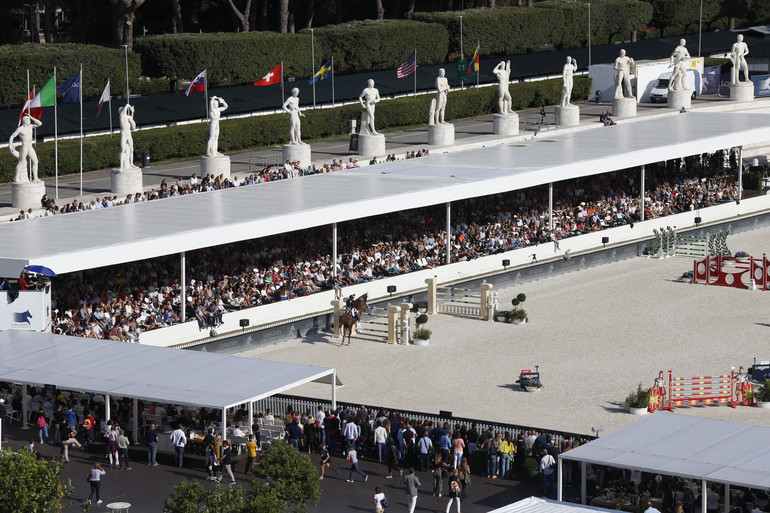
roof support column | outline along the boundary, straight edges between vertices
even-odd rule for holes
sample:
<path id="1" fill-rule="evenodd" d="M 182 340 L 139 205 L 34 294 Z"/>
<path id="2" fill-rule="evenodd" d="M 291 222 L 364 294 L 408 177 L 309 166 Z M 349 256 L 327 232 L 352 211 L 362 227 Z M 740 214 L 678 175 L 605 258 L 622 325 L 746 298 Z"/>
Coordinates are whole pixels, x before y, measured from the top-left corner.
<path id="1" fill-rule="evenodd" d="M 105 394 L 105 422 L 111 420 L 111 407 L 110 409 L 111 398 L 109 394 Z"/>
<path id="2" fill-rule="evenodd" d="M 451 208 L 451 203 L 447 201 L 446 206 L 446 265 L 451 263 Z"/>
<path id="3" fill-rule="evenodd" d="M 743 150 L 743 146 L 738 146 L 738 159 L 737 163 L 738 167 L 738 203 L 742 198 L 743 187 L 742 184 L 742 175 L 743 161 L 742 156 Z"/>
<path id="4" fill-rule="evenodd" d="M 332 410 L 336 410 L 337 406 L 336 397 L 336 367 L 333 371 L 332 376 L 332 383 L 331 385 L 332 389 L 331 394 L 331 398 Z"/>
<path id="5" fill-rule="evenodd" d="M 24 383 L 22 389 L 22 429 L 29 429 L 28 423 L 29 409 L 29 401 L 27 401 L 28 390 L 26 382 Z"/>
<path id="6" fill-rule="evenodd" d="M 701 494 L 702 501 L 701 508 L 702 513 L 707 513 L 707 482 L 704 478 L 702 481 Z"/>
<path id="7" fill-rule="evenodd" d="M 584 461 L 580 462 L 581 482 L 581 504 L 586 505 L 586 476 L 587 474 L 586 469 L 587 463 Z"/>
<path id="8" fill-rule="evenodd" d="M 553 182 L 549 183 L 548 199 L 549 203 L 548 212 L 549 222 L 548 227 L 549 225 L 549 231 L 552 232 L 554 227 L 553 220 Z"/>
<path id="9" fill-rule="evenodd" d="M 645 169 L 644 168 L 644 164 L 642 164 L 641 180 L 639 186 L 639 205 L 641 205 L 641 212 L 639 212 L 640 217 L 639 218 L 640 221 L 644 221 L 644 173 Z"/>
<path id="10" fill-rule="evenodd" d="M 182 323 L 186 322 L 186 255 L 184 251 L 180 253 L 180 277 L 181 299 L 181 304 L 180 308 L 181 312 L 181 321 Z"/>
<path id="11" fill-rule="evenodd" d="M 561 458 L 557 458 L 557 500 L 561 502 L 563 499 L 563 482 L 562 484 L 563 476 L 563 462 Z"/>
<path id="12" fill-rule="evenodd" d="M 140 435 L 138 431 L 138 401 L 135 397 L 132 402 L 133 404 L 133 410 L 132 429 L 134 445 L 139 445 L 140 441 Z"/>
<path id="13" fill-rule="evenodd" d="M 337 243 L 338 235 L 337 224 L 336 222 L 332 224 L 332 275 L 334 286 L 336 286 L 337 280 L 337 269 L 336 265 L 338 248 L 337 250 Z"/>
<path id="14" fill-rule="evenodd" d="M 223 407 L 222 410 L 221 427 L 221 431 L 222 441 L 226 440 L 227 416 L 225 407 Z"/>
<path id="15" fill-rule="evenodd" d="M 724 504 L 724 512 L 727 513 L 731 510 L 732 506 L 732 502 L 730 494 L 730 485 L 726 483 L 725 485 Z"/>
<path id="16" fill-rule="evenodd" d="M 251 426 L 253 425 L 254 415 L 254 403 L 252 399 L 249 399 L 248 404 L 247 410 L 248 420 L 248 427 L 250 433 L 251 431 Z"/>

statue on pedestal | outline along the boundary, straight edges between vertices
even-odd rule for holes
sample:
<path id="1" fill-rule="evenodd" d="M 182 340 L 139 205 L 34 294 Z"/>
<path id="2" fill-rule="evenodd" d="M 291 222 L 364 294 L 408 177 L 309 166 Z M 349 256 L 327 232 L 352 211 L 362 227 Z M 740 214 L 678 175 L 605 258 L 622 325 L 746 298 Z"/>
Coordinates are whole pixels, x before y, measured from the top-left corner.
<path id="1" fill-rule="evenodd" d="M 301 141 L 301 129 L 300 116 L 304 117 L 304 114 L 300 111 L 298 95 L 299 91 L 298 87 L 291 90 L 291 96 L 287 98 L 282 107 L 283 111 L 289 113 L 290 117 L 290 123 L 289 127 L 290 131 L 290 144 L 306 144 Z"/>
<path id="2" fill-rule="evenodd" d="M 378 89 L 374 88 L 374 79 L 369 79 L 367 82 L 368 86 L 364 89 L 359 97 L 360 103 L 364 110 L 362 115 L 361 134 L 366 135 L 379 135 L 375 128 L 375 113 L 376 103 L 380 101 L 380 95 Z"/>
<path id="3" fill-rule="evenodd" d="M 504 115 L 513 113 L 511 106 L 512 105 L 512 101 L 509 89 L 511 67 L 510 60 L 506 62 L 502 61 L 493 69 L 493 73 L 497 76 L 498 84 L 498 91 L 499 113 Z"/>
<path id="4" fill-rule="evenodd" d="M 134 148 L 131 131 L 136 129 L 136 125 L 133 118 L 134 108 L 132 105 L 129 104 L 119 109 L 120 139 L 120 152 L 119 156 L 120 162 L 119 169 L 124 170 L 137 169 L 133 162 Z"/>
<path id="5" fill-rule="evenodd" d="M 571 106 L 571 95 L 573 87 L 573 74 L 577 69 L 577 64 L 576 59 L 568 56 L 565 64 L 563 68 L 563 84 L 561 93 L 560 106 L 563 107 Z"/>
<path id="6" fill-rule="evenodd" d="M 210 157 L 219 156 L 223 155 L 218 150 L 218 141 L 220 130 L 219 124 L 221 115 L 228 107 L 227 103 L 220 97 L 212 96 L 209 103 L 210 127 L 208 140 L 206 149 L 205 156 Z"/>
<path id="7" fill-rule="evenodd" d="M 15 171 L 14 183 L 40 182 L 38 175 L 38 159 L 33 145 L 34 139 L 34 128 L 42 126 L 42 123 L 28 114 L 24 114 L 22 118 L 20 126 L 11 134 L 9 141 L 9 149 L 11 154 L 18 159 Z M 18 136 L 21 142 L 21 146 L 18 152 L 14 147 L 14 139 Z M 27 158 L 31 165 L 31 178 L 27 172 Z"/>
<path id="8" fill-rule="evenodd" d="M 745 58 L 749 52 L 747 44 L 743 40 L 743 34 L 738 34 L 736 43 L 733 44 L 730 55 L 730 59 L 732 63 L 731 74 L 731 84 L 737 85 L 740 82 L 739 77 L 739 70 L 742 68 L 744 72 L 745 82 L 750 82 L 748 66 Z"/>
<path id="9" fill-rule="evenodd" d="M 681 38 L 679 46 L 676 47 L 670 58 L 670 63 L 669 67 L 673 67 L 673 72 L 669 84 L 669 90 L 676 91 L 686 89 L 686 62 L 691 58 L 689 52 L 686 48 L 686 40 Z"/>
<path id="10" fill-rule="evenodd" d="M 436 80 L 436 87 L 437 91 L 436 98 L 431 101 L 429 112 L 429 125 L 434 125 L 445 124 L 445 109 L 447 101 L 447 92 L 451 89 L 445 76 L 445 71 L 442 67 L 439 71 L 439 74 Z"/>
<path id="11" fill-rule="evenodd" d="M 628 97 L 633 98 L 633 92 L 630 81 L 631 68 L 634 64 L 633 59 L 627 56 L 625 50 L 621 48 L 619 57 L 615 60 L 614 69 L 618 71 L 616 78 L 616 87 L 614 97 L 616 99 L 620 99 L 624 98 L 624 86 L 628 93 Z"/>

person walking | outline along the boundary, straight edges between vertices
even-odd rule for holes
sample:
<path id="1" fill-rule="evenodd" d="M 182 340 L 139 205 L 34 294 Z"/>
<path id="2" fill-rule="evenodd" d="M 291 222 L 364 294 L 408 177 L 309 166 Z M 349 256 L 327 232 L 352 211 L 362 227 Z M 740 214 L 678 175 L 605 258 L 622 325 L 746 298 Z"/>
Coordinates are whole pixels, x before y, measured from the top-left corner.
<path id="1" fill-rule="evenodd" d="M 449 466 L 447 464 L 442 458 L 441 454 L 437 454 L 435 460 L 433 470 L 433 496 L 442 497 L 443 487 L 443 480 Z"/>
<path id="2" fill-rule="evenodd" d="M 145 436 L 146 441 L 148 449 L 148 465 L 153 466 L 158 466 L 158 463 L 156 461 L 157 449 L 159 441 L 159 437 L 156 428 L 155 424 L 153 422 L 146 431 Z"/>
<path id="3" fill-rule="evenodd" d="M 220 465 L 213 437 L 208 437 L 205 441 L 206 462 L 205 463 L 208 475 L 207 480 L 218 481 L 221 477 L 221 471 L 219 479 L 217 477 L 218 468 Z"/>
<path id="4" fill-rule="evenodd" d="M 118 465 L 119 461 L 116 442 L 117 440 L 117 433 L 113 426 L 110 426 L 109 430 L 106 435 L 107 444 L 106 447 L 107 456 L 111 465 Z M 87 451 L 88 444 L 85 444 Z M 85 440 L 88 441 L 87 435 Z"/>
<path id="5" fill-rule="evenodd" d="M 351 463 L 350 473 L 347 482 L 353 483 L 354 471 L 364 477 L 364 482 L 368 481 L 368 475 L 361 471 L 358 465 L 358 461 L 356 449 L 352 448 L 348 450 L 348 459 Z"/>
<path id="6" fill-rule="evenodd" d="M 419 479 L 415 474 L 415 468 L 410 467 L 408 475 L 404 476 L 401 483 L 406 486 L 406 494 L 409 495 L 409 513 L 414 513 L 419 492 L 419 486 L 421 486 Z"/>
<path id="7" fill-rule="evenodd" d="M 421 472 L 428 471 L 430 464 L 430 453 L 433 446 L 432 440 L 430 438 L 428 430 L 425 430 L 422 436 L 417 443 L 419 455 L 419 467 Z"/>
<path id="8" fill-rule="evenodd" d="M 87 503 L 91 504 L 94 497 L 96 500 L 96 504 L 100 504 L 103 502 L 100 498 L 100 492 L 101 476 L 104 476 L 106 473 L 101 467 L 100 463 L 95 462 L 93 468 L 90 469 L 87 479 L 90 485 L 90 494 Z"/>
<path id="9" fill-rule="evenodd" d="M 79 448 L 82 447 L 78 440 L 76 438 L 76 432 L 71 430 L 69 423 L 70 422 L 66 420 L 62 423 L 63 427 L 61 429 L 62 437 L 63 439 L 61 445 L 61 453 L 63 457 L 63 462 L 70 462 L 69 455 L 69 447 L 73 445 Z"/>
<path id="10" fill-rule="evenodd" d="M 331 467 L 331 455 L 326 444 L 321 444 L 321 455 L 320 459 L 321 475 L 319 480 L 324 480 L 325 469 L 328 468 L 335 471 L 339 475 L 339 469 L 335 469 Z"/>
<path id="11" fill-rule="evenodd" d="M 254 435 L 249 433 L 248 438 L 246 443 L 247 455 L 246 466 L 245 464 L 244 474 L 249 474 L 250 471 L 255 461 L 257 453 L 257 444 L 254 440 Z"/>
<path id="12" fill-rule="evenodd" d="M 117 450 L 119 458 L 119 469 L 132 470 L 129 464 L 129 459 L 128 448 L 130 444 L 129 439 L 126 437 L 125 432 L 121 431 L 118 435 L 116 441 Z"/>
<path id="13" fill-rule="evenodd" d="M 230 484 L 235 484 L 236 482 L 232 470 L 232 464 L 231 449 L 230 444 L 228 440 L 224 440 L 222 443 L 222 454 L 220 460 L 221 468 L 221 472 L 220 476 L 217 481 L 220 482 L 223 476 L 226 471 L 230 478 Z"/>
<path id="14" fill-rule="evenodd" d="M 176 430 L 171 433 L 170 437 L 170 441 L 175 449 L 175 453 L 174 464 L 180 468 L 184 467 L 183 466 L 184 451 L 187 440 L 185 435 L 182 429 L 182 425 L 179 424 Z"/>
<path id="15" fill-rule="evenodd" d="M 389 438 L 388 442 L 388 446 L 385 457 L 385 461 L 387 465 L 388 474 L 384 477 L 391 480 L 393 471 L 399 463 L 400 458 L 400 454 L 398 448 L 397 448 L 393 439 Z"/>
<path id="16" fill-rule="evenodd" d="M 458 477 L 460 481 L 460 485 L 461 489 L 460 496 L 461 499 L 465 499 L 467 495 L 467 490 L 471 483 L 471 473 L 470 466 L 468 462 L 467 458 L 463 458 L 462 462 L 458 469 Z"/>
<path id="17" fill-rule="evenodd" d="M 544 496 L 549 497 L 549 491 L 552 487 L 555 493 L 555 474 L 554 470 L 556 463 L 554 457 L 550 454 L 548 449 L 544 449 L 544 454 L 540 462 L 540 471 L 543 476 L 543 492 Z"/>
<path id="18" fill-rule="evenodd" d="M 460 500 L 461 488 L 460 481 L 457 469 L 454 469 L 450 477 L 449 482 L 449 500 L 446 507 L 446 513 L 449 513 L 453 502 L 456 502 L 457 506 L 457 513 L 461 513 L 461 498 Z"/>
<path id="19" fill-rule="evenodd" d="M 375 513 L 383 513 L 385 509 L 388 505 L 387 500 L 385 496 L 380 487 L 375 487 L 375 494 L 373 498 L 373 502 L 375 506 Z"/>

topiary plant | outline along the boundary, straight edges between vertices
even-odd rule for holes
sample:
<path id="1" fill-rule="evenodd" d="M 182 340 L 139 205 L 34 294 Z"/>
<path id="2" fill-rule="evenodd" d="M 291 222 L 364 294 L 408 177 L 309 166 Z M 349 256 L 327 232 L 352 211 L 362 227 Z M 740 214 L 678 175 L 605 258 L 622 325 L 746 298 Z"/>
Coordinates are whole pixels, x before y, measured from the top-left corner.
<path id="1" fill-rule="evenodd" d="M 423 325 L 427 323 L 429 318 L 428 317 L 426 314 L 422 314 L 417 317 L 416 322 L 417 325 Z"/>
<path id="2" fill-rule="evenodd" d="M 640 381 L 636 390 L 628 395 L 624 401 L 623 406 L 625 408 L 647 408 L 649 405 L 650 388 L 643 388 Z"/>

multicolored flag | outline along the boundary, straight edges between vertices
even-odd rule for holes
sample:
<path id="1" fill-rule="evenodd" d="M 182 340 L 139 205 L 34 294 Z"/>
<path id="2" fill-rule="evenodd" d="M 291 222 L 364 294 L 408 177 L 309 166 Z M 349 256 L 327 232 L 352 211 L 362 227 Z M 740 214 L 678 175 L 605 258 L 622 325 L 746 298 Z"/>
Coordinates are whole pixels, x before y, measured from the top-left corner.
<path id="1" fill-rule="evenodd" d="M 477 44 L 472 60 L 468 64 L 467 73 L 475 72 L 479 72 L 479 45 Z"/>
<path id="2" fill-rule="evenodd" d="M 99 100 L 98 108 L 97 113 L 97 118 L 100 114 L 101 110 L 104 103 L 109 101 L 111 95 L 110 86 L 110 82 L 108 78 L 107 83 Z"/>
<path id="3" fill-rule="evenodd" d="M 309 86 L 316 82 L 323 79 L 327 78 L 331 75 L 332 67 L 332 61 L 331 59 L 321 67 L 314 75 L 309 81 Z"/>
<path id="4" fill-rule="evenodd" d="M 24 106 L 20 114 L 19 119 L 28 111 L 31 116 L 39 120 L 42 116 L 44 106 L 45 107 L 54 106 L 56 102 L 56 96 L 55 77 L 52 77 L 33 99 L 28 99 Z"/>
<path id="5" fill-rule="evenodd" d="M 181 96 L 189 96 L 190 93 L 193 92 L 205 91 L 206 87 L 206 70 L 204 70 L 195 77 L 195 78 Z"/>
<path id="6" fill-rule="evenodd" d="M 416 68 L 416 49 L 397 69 L 397 78 L 404 78 L 415 72 Z"/>

